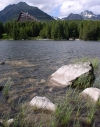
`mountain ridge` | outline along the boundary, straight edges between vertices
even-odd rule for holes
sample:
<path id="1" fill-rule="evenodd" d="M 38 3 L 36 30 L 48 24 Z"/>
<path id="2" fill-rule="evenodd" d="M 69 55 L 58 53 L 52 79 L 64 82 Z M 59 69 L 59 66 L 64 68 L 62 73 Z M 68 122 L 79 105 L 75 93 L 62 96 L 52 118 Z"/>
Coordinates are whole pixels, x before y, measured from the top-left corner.
<path id="1" fill-rule="evenodd" d="M 5 22 L 11 20 L 17 20 L 18 17 L 21 11 L 26 12 L 27 12 L 31 15 L 35 17 L 39 20 L 54 20 L 51 16 L 41 10 L 37 7 L 31 6 L 24 2 L 19 2 L 18 4 L 14 4 L 6 6 L 1 12 L 0 10 L 0 21 Z"/>
<path id="2" fill-rule="evenodd" d="M 95 14 L 91 11 L 86 10 L 84 11 L 79 14 L 75 14 L 71 13 L 66 17 L 62 18 L 62 20 L 100 20 L 100 15 L 97 15 Z"/>

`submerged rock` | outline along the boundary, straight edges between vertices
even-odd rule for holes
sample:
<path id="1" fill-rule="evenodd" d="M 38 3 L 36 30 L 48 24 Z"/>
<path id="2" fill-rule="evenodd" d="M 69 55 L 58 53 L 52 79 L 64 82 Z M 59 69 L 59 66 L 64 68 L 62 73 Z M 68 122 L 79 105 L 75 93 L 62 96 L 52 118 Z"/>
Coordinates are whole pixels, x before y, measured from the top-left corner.
<path id="1" fill-rule="evenodd" d="M 5 86 L 0 86 L 0 91 L 2 91 L 4 87 Z"/>
<path id="2" fill-rule="evenodd" d="M 56 107 L 49 99 L 45 97 L 36 96 L 30 101 L 29 105 L 35 107 L 33 108 L 45 110 L 52 112 L 55 112 L 56 108 Z"/>
<path id="3" fill-rule="evenodd" d="M 40 84 L 44 84 L 46 81 L 43 79 L 41 79 Z"/>
<path id="4" fill-rule="evenodd" d="M 6 62 L 2 61 L 1 60 L 0 65 L 4 65 L 5 63 Z"/>
<path id="5" fill-rule="evenodd" d="M 91 87 L 92 88 L 87 88 L 80 93 L 80 95 L 86 98 L 89 97 L 95 102 L 97 102 L 100 98 L 100 89 Z"/>
<path id="6" fill-rule="evenodd" d="M 94 78 L 94 74 L 92 64 L 88 62 L 84 62 L 86 63 L 80 63 L 67 65 L 63 66 L 56 71 L 56 72 L 51 75 L 48 81 L 48 84 L 54 86 L 58 86 L 62 87 L 71 86 L 71 85 L 77 87 L 77 86 L 86 87 L 86 84 L 91 85 L 91 81 L 92 82 Z"/>

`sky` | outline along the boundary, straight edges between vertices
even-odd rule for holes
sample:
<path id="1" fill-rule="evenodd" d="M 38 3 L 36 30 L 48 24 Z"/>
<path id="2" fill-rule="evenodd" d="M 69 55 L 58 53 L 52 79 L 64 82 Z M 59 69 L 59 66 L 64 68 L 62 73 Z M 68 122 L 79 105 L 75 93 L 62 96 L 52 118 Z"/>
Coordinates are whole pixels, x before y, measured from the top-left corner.
<path id="1" fill-rule="evenodd" d="M 0 11 L 4 9 L 7 6 L 11 4 L 16 4 L 20 2 L 25 2 L 30 5 L 33 6 L 37 7 L 46 13 L 52 16 L 57 17 L 66 17 L 71 13 L 78 14 L 86 10 L 92 11 L 95 14 L 100 14 L 100 0 L 3 0 L 5 1 L 1 0 L 0 1 Z"/>

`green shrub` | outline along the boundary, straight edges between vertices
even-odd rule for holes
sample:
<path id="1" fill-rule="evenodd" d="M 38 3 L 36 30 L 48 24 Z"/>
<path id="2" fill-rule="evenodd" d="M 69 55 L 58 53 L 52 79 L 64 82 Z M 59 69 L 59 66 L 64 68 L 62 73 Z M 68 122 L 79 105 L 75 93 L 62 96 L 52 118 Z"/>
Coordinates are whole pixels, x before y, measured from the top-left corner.
<path id="1" fill-rule="evenodd" d="M 2 35 L 2 39 L 10 39 L 9 35 L 5 33 L 3 34 Z"/>

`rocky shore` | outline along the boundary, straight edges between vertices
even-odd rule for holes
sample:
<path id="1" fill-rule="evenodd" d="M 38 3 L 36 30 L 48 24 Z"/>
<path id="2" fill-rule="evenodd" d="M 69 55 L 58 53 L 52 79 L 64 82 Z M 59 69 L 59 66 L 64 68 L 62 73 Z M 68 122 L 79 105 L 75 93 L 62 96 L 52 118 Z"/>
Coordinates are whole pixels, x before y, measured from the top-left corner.
<path id="1" fill-rule="evenodd" d="M 25 60 L 20 60 L 18 61 L 8 61 L 4 62 L 4 64 L 1 63 L 0 68 L 1 72 L 0 77 L 1 77 L 0 82 L 0 122 L 1 126 L 14 126 L 17 119 L 17 123 L 16 126 L 20 126 L 25 124 L 26 122 L 30 127 L 33 125 L 38 127 L 39 125 L 39 121 L 42 121 L 43 126 L 50 127 L 48 126 L 54 127 L 48 124 L 50 124 L 52 120 L 52 119 L 57 121 L 55 126 L 60 127 L 65 125 L 70 127 L 74 126 L 75 122 L 79 119 L 79 125 L 87 127 L 92 127 L 95 122 L 96 127 L 99 127 L 98 118 L 97 119 L 99 109 L 100 89 L 93 86 L 93 83 L 95 79 L 95 75 L 93 65 L 89 62 L 81 62 L 62 66 L 62 67 L 57 70 L 54 69 L 54 73 L 49 76 L 47 80 L 42 78 L 40 79 L 37 78 L 38 69 L 38 65 L 33 64 Z M 67 121 L 63 123 L 62 121 L 63 121 L 65 117 L 67 118 L 68 114 L 67 115 L 63 113 L 65 116 L 61 116 L 63 120 L 59 119 L 62 114 L 63 110 L 69 113 L 71 106 L 73 110 L 71 110 L 70 118 L 67 124 Z M 88 108 L 93 108 L 93 112 L 91 109 L 90 113 L 92 113 L 91 118 L 89 119 L 87 111 Z M 78 114 L 79 112 L 78 117 L 74 118 L 77 112 Z M 80 110 L 80 108 L 83 110 L 78 112 L 77 110 Z M 64 103 L 64 107 L 60 108 Z M 82 108 L 83 104 L 84 105 L 84 109 Z M 75 103 L 76 107 L 73 107 Z M 81 106 L 77 108 L 77 105 Z M 96 110 L 94 112 L 94 110 L 96 106 Z M 67 102 L 65 105 L 64 101 L 65 102 Z M 69 112 L 66 111 L 69 109 Z M 66 101 L 66 97 L 68 100 Z M 73 99 L 72 101 L 71 99 L 72 97 Z M 70 98 L 70 101 L 69 100 L 68 98 Z M 88 106 L 85 105 L 88 104 Z M 63 109 L 65 108 L 66 110 Z"/>

